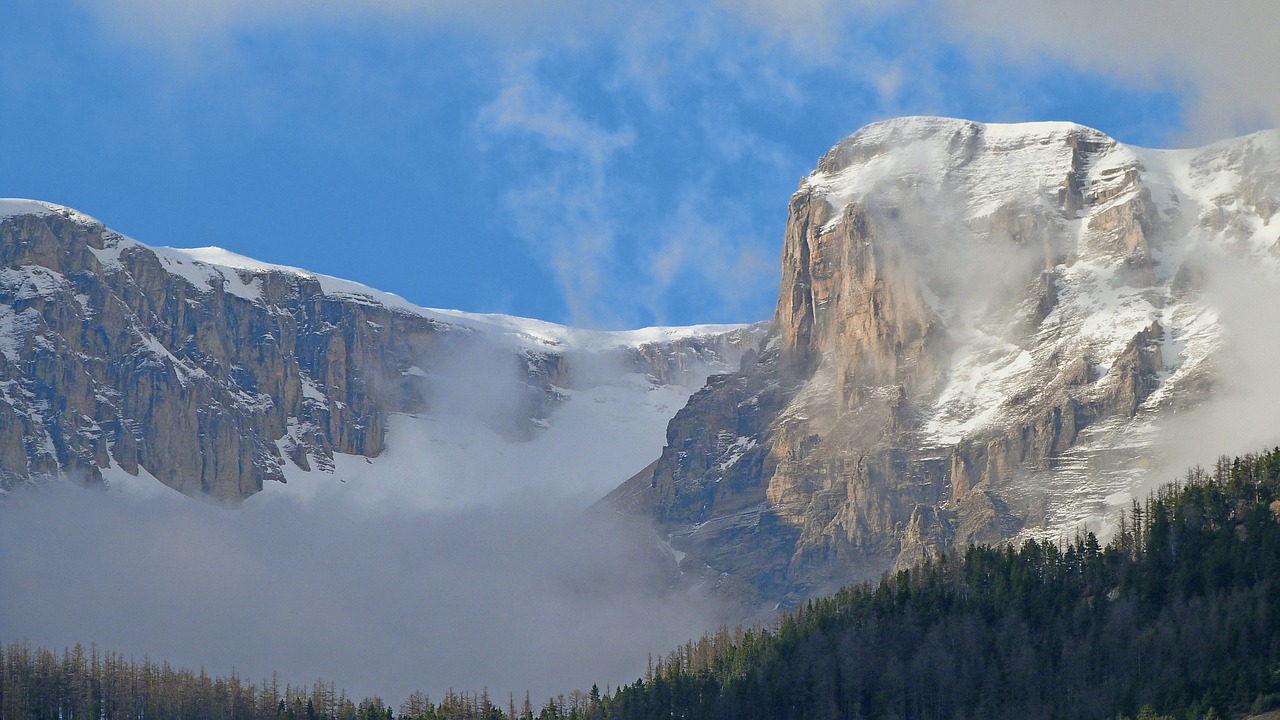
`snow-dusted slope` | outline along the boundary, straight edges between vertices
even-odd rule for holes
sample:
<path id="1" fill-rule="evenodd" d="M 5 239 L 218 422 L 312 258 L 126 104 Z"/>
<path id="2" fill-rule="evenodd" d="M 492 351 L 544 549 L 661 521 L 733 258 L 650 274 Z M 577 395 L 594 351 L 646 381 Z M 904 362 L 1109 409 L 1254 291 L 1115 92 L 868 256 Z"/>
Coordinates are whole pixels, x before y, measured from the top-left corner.
<path id="1" fill-rule="evenodd" d="M 1126 146 L 1093 129 L 1067 123 L 983 124 L 946 118 L 912 117 L 870 124 L 826 153 L 791 201 L 774 333 L 753 367 L 699 395 L 674 419 L 664 459 L 613 494 L 616 502 L 656 514 L 676 547 L 773 599 L 879 573 L 952 544 L 1099 529 L 1160 473 L 1174 473 L 1162 460 L 1202 437 L 1224 438 L 1202 413 L 1227 396 L 1233 377 L 1250 377 L 1256 394 L 1276 387 L 1254 348 L 1275 348 L 1280 334 L 1274 303 L 1280 280 L 1280 132 L 1268 131 L 1192 150 L 1150 150 Z M 1250 435 L 1274 443 L 1276 434 Z"/>
<path id="2" fill-rule="evenodd" d="M 1068 123 L 976 124 L 941 118 L 905 118 L 869 126 L 834 150 L 827 160 L 867 153 L 870 160 L 811 175 L 804 184 L 830 204 L 833 227 L 851 202 L 895 210 L 889 231 L 911 259 L 924 296 L 950 337 L 952 356 L 940 391 L 921 405 L 920 443 L 944 449 L 972 439 L 1021 431 L 1037 408 L 1028 399 L 1083 368 L 1087 377 L 1080 404 L 1107 405 L 1132 377 L 1110 371 L 1140 335 L 1151 335 L 1155 375 L 1136 395 L 1134 408 L 1080 428 L 1080 436 L 1064 444 L 1032 484 L 1009 493 L 1047 500 L 1042 521 L 1028 525 L 1028 532 L 1053 535 L 1075 527 L 1100 527 L 1128 500 L 1167 448 L 1159 444 L 1161 424 L 1179 410 L 1202 401 L 1228 337 L 1219 320 L 1221 296 L 1206 292 L 1226 260 L 1280 278 L 1280 226 L 1271 222 L 1280 198 L 1280 131 L 1267 131 L 1193 150 L 1152 150 L 1123 145 L 1094 130 Z"/>
<path id="3" fill-rule="evenodd" d="M 431 507 L 487 503 L 524 493 L 571 495 L 586 503 L 648 463 L 661 447 L 665 422 L 710 373 L 733 370 L 761 331 L 743 326 L 706 326 L 613 332 L 582 330 L 525 318 L 422 308 L 358 283 L 261 262 L 217 248 L 181 249 L 144 246 L 75 211 L 35 200 L 0 199 L 0 416 L 6 451 L 0 454 L 0 487 L 64 473 L 144 493 L 164 486 L 234 502 L 251 496 L 345 494 L 362 503 Z"/>

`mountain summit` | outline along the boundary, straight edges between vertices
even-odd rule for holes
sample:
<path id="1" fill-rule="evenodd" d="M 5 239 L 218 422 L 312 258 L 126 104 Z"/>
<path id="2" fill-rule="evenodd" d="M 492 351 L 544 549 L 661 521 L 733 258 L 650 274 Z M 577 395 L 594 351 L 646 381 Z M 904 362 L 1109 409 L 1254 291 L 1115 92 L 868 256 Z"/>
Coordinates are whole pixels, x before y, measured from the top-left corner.
<path id="1" fill-rule="evenodd" d="M 768 340 L 741 372 L 714 377 L 672 420 L 662 458 L 609 495 L 609 504 L 655 518 L 688 573 L 719 583 L 727 592 L 759 602 L 800 598 L 916 561 L 938 550 L 1026 535 L 1057 536 L 1110 515 L 1110 504 L 1126 501 L 1152 463 L 1158 429 L 1175 414 L 1212 395 L 1226 338 L 1208 291 L 1216 256 L 1273 267 L 1280 252 L 1280 133 L 1270 131 L 1191 150 L 1150 150 L 1126 146 L 1093 129 L 1066 123 L 1000 125 L 914 116 L 869 125 L 830 149 L 790 199 L 777 308 Z"/>

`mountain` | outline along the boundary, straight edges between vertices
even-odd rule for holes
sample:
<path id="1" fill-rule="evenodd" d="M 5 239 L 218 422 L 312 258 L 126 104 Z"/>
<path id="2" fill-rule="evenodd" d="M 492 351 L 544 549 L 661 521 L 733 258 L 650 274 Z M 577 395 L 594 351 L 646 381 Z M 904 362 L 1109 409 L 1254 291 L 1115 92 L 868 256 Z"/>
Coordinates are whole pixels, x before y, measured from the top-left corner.
<path id="1" fill-rule="evenodd" d="M 172 490 L 235 505 L 255 496 L 338 494 L 355 503 L 455 506 L 553 491 L 587 501 L 609 492 L 605 505 L 655 520 L 665 548 L 690 585 L 702 583 L 753 607 L 785 603 L 917 562 L 937 550 L 1025 537 L 1055 537 L 1101 523 L 1131 498 L 1164 451 L 1169 430 L 1221 396 L 1235 356 L 1270 330 L 1261 320 L 1269 296 L 1249 298 L 1246 327 L 1228 323 L 1230 291 L 1251 273 L 1280 280 L 1280 132 L 1264 132 L 1194 150 L 1151 150 L 1127 146 L 1095 130 L 1067 123 L 993 125 L 917 116 L 872 124 L 836 145 L 790 199 L 776 313 L 770 324 L 598 332 L 505 316 L 424 309 L 359 284 L 245 258 L 222 250 L 148 247 L 68 208 L 20 199 L 0 204 L 0 491 L 59 475 L 130 491 Z"/>
<path id="2" fill-rule="evenodd" d="M 0 202 L 0 491 L 63 475 L 91 484 L 147 492 L 172 490 L 235 505 L 258 493 L 346 493 L 359 502 L 407 502 L 427 505 L 468 504 L 546 489 L 595 498 L 642 467 L 661 447 L 663 426 L 709 373 L 737 369 L 741 355 L 758 343 L 764 325 L 657 328 L 623 332 L 587 331 L 521 318 L 418 308 L 398 297 L 351 282 L 257 261 L 215 248 L 184 250 L 143 245 L 74 210 L 26 199 Z"/>
<path id="3" fill-rule="evenodd" d="M 1217 393 L 1233 338 L 1224 329 L 1215 287 L 1232 282 L 1221 269 L 1226 261 L 1279 276 L 1280 132 L 1264 132 L 1194 150 L 1151 150 L 1127 146 L 1095 130 L 1069 123 L 993 124 L 914 116 L 869 125 L 830 149 L 790 199 L 778 303 L 768 341 L 736 373 L 714 376 L 671 421 L 661 458 L 609 495 L 609 506 L 654 518 L 691 582 L 710 582 L 747 603 L 789 602 L 914 563 L 938 550 L 1017 537 L 1058 537 L 1111 516 L 1111 507 L 1127 502 L 1159 456 L 1161 431 Z"/>

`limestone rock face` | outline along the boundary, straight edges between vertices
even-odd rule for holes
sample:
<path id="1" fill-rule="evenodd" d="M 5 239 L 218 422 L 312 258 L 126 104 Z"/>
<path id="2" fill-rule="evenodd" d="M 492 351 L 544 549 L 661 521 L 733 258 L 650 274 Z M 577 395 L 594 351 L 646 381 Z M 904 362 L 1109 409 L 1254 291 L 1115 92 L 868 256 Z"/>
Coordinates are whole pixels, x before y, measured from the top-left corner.
<path id="1" fill-rule="evenodd" d="M 461 364 L 513 374 L 510 391 L 484 418 L 496 432 L 516 442 L 540 433 L 571 389 L 600 383 L 599 374 L 638 373 L 657 385 L 701 383 L 704 367 L 736 367 L 741 354 L 758 342 L 759 328 L 734 327 L 627 333 L 589 333 L 522 319 L 425 310 L 362 286 L 289 268 L 270 266 L 213 249 L 184 251 L 144 246 L 73 210 L 31 201 L 0 201 L 0 494 L 18 484 L 64 474 L 97 485 L 108 469 L 136 475 L 143 471 L 184 494 L 236 504 L 273 482 L 284 482 L 286 462 L 305 470 L 331 470 L 335 453 L 374 457 L 383 451 L 391 414 L 429 412 L 443 401 L 441 388 L 458 377 L 440 369 Z"/>
<path id="2" fill-rule="evenodd" d="M 611 494 L 609 502 L 630 511 L 651 514 L 690 568 L 703 564 L 747 604 L 786 602 L 914 562 L 932 551 L 1031 534 L 1068 533 L 1107 509 L 1107 497 L 1131 488 L 1147 462 L 1144 434 L 1179 407 L 1193 405 L 1212 390 L 1212 360 L 1221 338 L 1203 294 L 1202 252 L 1227 245 L 1243 257 L 1273 257 L 1280 235 L 1271 220 L 1280 195 L 1280 133 L 1264 133 L 1192 151 L 1154 151 L 1128 147 L 1094 130 L 1065 123 L 990 125 L 940 118 L 907 118 L 870 125 L 831 149 L 791 198 L 782 255 L 781 287 L 771 333 L 758 356 L 737 374 L 714 377 L 672 420 L 661 459 Z"/>

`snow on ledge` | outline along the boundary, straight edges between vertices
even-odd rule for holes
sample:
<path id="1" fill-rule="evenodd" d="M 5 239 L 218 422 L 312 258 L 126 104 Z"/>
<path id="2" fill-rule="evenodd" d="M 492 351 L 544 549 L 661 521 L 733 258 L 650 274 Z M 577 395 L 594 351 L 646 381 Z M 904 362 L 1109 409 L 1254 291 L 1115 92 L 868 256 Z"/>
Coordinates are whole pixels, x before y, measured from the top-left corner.
<path id="1" fill-rule="evenodd" d="M 17 198 L 0 198 L 0 220 L 25 215 L 45 216 L 50 215 L 59 215 L 79 223 L 101 225 L 100 221 L 88 215 L 67 207 L 47 202 L 29 199 Z"/>
<path id="2" fill-rule="evenodd" d="M 517 346 L 591 350 L 638 346 L 722 334 L 745 328 L 748 324 L 712 324 L 678 327 L 655 327 L 617 331 L 580 329 L 545 321 L 502 314 L 473 313 L 452 309 L 427 308 L 416 305 L 398 295 L 349 280 L 312 272 L 301 268 L 265 262 L 218 247 L 178 248 L 148 245 L 120 235 L 115 244 L 103 250 L 91 249 L 105 265 L 117 262 L 121 249 L 135 244 L 153 253 L 170 273 L 184 278 L 198 287 L 205 289 L 221 282 L 228 293 L 256 302 L 261 300 L 261 282 L 250 275 L 281 273 L 318 282 L 322 293 L 331 297 L 371 303 L 457 327 L 506 337 Z M 101 222 L 79 211 L 52 203 L 22 198 L 0 198 L 0 220 L 25 215 L 45 216 L 58 215 L 82 224 L 103 226 Z"/>

